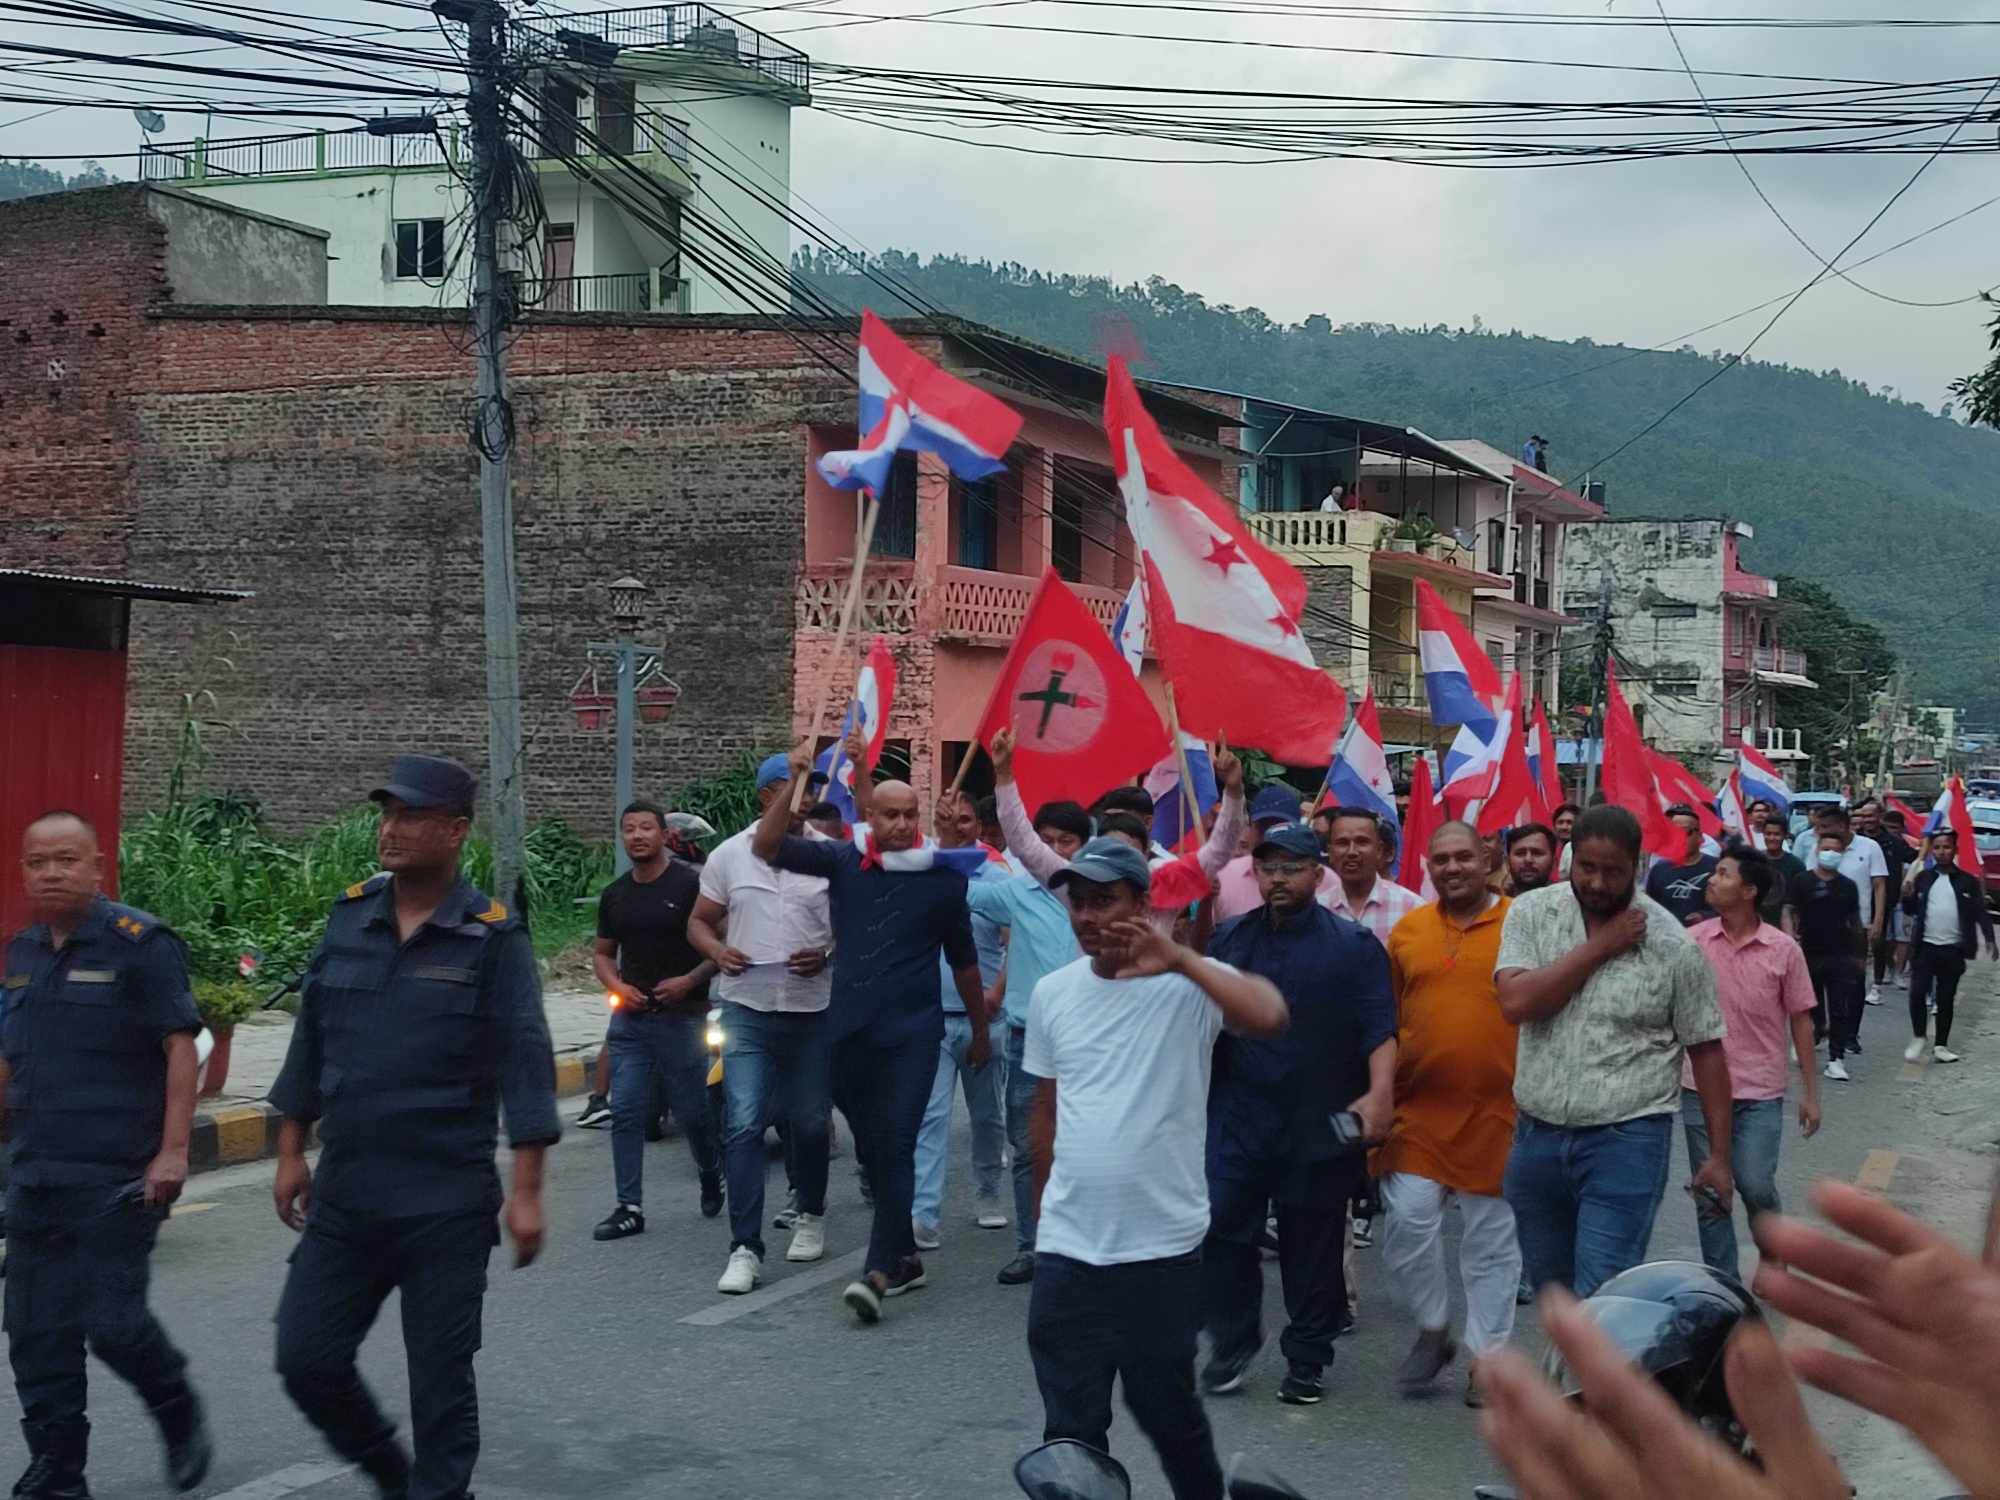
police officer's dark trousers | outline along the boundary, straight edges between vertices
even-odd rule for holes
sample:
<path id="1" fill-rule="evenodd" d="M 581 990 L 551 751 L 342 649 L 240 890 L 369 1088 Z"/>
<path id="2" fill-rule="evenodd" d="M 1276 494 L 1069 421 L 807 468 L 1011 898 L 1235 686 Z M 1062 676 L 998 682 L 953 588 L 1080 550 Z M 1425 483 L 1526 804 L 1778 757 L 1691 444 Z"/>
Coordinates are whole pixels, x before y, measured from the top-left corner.
<path id="1" fill-rule="evenodd" d="M 79 1472 L 86 1433 L 86 1349 L 134 1387 L 154 1412 L 188 1398 L 187 1362 L 148 1308 L 149 1260 L 162 1214 L 143 1203 L 138 1183 L 120 1185 L 12 1186 L 7 1199 L 9 1250 L 4 1303 L 9 1355 L 30 1444 L 39 1453 L 38 1441 L 75 1442 Z"/>
<path id="2" fill-rule="evenodd" d="M 409 1500 L 456 1500 L 466 1494 L 481 1443 L 473 1359 L 481 1344 L 481 1318 L 490 1252 L 499 1239 L 494 1209 L 402 1217 L 357 1213 L 320 1200 L 314 1203 L 290 1268 L 277 1315 L 277 1369 L 290 1396 L 341 1457 L 361 1462 L 393 1440 L 395 1428 L 358 1375 L 355 1356 L 390 1290 L 399 1290 L 411 1396 L 414 1460 Z"/>
<path id="3" fill-rule="evenodd" d="M 1279 1345 L 1285 1359 L 1322 1368 L 1334 1362 L 1334 1343 L 1347 1302 L 1342 1256 L 1346 1206 L 1364 1176 L 1363 1158 L 1357 1154 L 1264 1174 L 1210 1175 L 1211 1226 L 1203 1247 L 1205 1323 L 1218 1353 L 1233 1354 L 1254 1349 L 1262 1343 L 1263 1286 L 1260 1244 L 1268 1203 L 1275 1203 L 1280 1250 L 1279 1265 L 1288 1321 Z"/>

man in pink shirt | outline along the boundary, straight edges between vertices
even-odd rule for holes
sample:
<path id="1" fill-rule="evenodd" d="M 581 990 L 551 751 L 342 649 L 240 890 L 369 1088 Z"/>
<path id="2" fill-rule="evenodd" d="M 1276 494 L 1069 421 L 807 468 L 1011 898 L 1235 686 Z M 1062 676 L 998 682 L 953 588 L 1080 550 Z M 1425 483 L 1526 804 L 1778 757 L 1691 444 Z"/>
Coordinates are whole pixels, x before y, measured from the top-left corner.
<path id="1" fill-rule="evenodd" d="M 1381 825 L 1376 815 L 1366 808 L 1336 807 L 1326 811 L 1327 838 L 1328 862 L 1336 877 L 1330 887 L 1323 880 L 1316 898 L 1336 914 L 1346 916 L 1367 929 L 1387 949 L 1391 931 L 1403 917 L 1425 903 L 1420 896 L 1380 874 Z"/>
<path id="2" fill-rule="evenodd" d="M 1282 783 L 1273 783 L 1259 790 L 1249 805 L 1250 831 L 1241 848 L 1220 870 L 1216 878 L 1215 921 L 1217 925 L 1265 905 L 1252 865 L 1250 850 L 1272 827 L 1299 820 L 1299 800 L 1296 790 Z M 1323 866 L 1315 893 L 1323 902 L 1337 881 L 1330 867 Z"/>
<path id="3" fill-rule="evenodd" d="M 1800 1062 L 1802 1081 L 1798 1119 L 1803 1137 L 1811 1137 L 1820 1125 L 1820 1111 L 1812 1020 L 1815 999 L 1804 955 L 1794 939 L 1759 918 L 1758 909 L 1776 882 L 1776 869 L 1763 854 L 1736 844 L 1723 853 L 1705 889 L 1707 903 L 1717 916 L 1694 925 L 1689 932 L 1714 970 L 1718 1003 L 1728 1030 L 1722 1042 L 1733 1096 L 1732 1161 L 1738 1195 L 1749 1217 L 1779 1210 L 1776 1174 L 1784 1125 L 1788 1043 Z M 1703 1259 L 1713 1269 L 1738 1277 L 1738 1249 L 1732 1214 L 1697 1200 L 1697 1224 Z M 1683 1063 L 1682 1116 L 1691 1162 L 1697 1166 L 1709 1156 L 1708 1132 L 1690 1069 Z"/>

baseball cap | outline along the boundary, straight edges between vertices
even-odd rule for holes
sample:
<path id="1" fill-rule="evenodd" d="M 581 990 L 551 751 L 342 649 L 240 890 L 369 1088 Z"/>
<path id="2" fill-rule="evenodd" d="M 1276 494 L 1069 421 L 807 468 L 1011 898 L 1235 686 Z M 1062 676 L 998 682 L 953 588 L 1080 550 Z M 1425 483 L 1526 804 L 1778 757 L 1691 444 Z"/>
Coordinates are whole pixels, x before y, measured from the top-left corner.
<path id="1" fill-rule="evenodd" d="M 370 791 L 370 799 L 378 802 L 392 798 L 414 809 L 451 808 L 470 808 L 476 800 L 477 782 L 468 769 L 450 758 L 421 754 L 406 754 L 397 758 L 388 781 Z"/>
<path id="2" fill-rule="evenodd" d="M 1146 859 L 1126 841 L 1118 837 L 1102 836 L 1087 841 L 1063 870 L 1055 872 L 1049 884 L 1056 887 L 1073 878 L 1101 885 L 1119 881 L 1129 882 L 1143 892 L 1150 889 L 1150 869 Z"/>
<path id="3" fill-rule="evenodd" d="M 1283 853 L 1319 862 L 1323 855 L 1318 839 L 1309 825 L 1295 821 L 1265 830 L 1251 851 L 1253 859 L 1263 857 L 1267 851 Z"/>
<path id="4" fill-rule="evenodd" d="M 1257 792 L 1251 803 L 1250 815 L 1253 825 L 1272 821 L 1287 822 L 1297 821 L 1301 795 L 1294 789 L 1281 783 L 1273 783 Z"/>
<path id="5" fill-rule="evenodd" d="M 775 753 L 763 759 L 758 766 L 755 785 L 759 791 L 768 786 L 787 784 L 791 779 L 791 770 L 789 758 L 785 753 Z M 828 779 L 824 773 L 815 769 L 809 773 L 806 779 L 809 787 L 825 783 Z"/>

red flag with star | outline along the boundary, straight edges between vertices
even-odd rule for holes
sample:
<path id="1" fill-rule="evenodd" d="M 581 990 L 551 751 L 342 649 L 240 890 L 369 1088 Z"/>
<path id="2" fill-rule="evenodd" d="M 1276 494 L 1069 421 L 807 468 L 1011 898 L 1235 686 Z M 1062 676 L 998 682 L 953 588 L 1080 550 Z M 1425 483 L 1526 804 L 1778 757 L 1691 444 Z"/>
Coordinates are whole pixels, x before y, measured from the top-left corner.
<path id="1" fill-rule="evenodd" d="M 987 745 L 1000 727 L 1012 728 L 1015 738 L 1014 771 L 1024 803 L 1031 812 L 1050 800 L 1072 800 L 1089 805 L 1104 791 L 1141 775 L 1170 751 L 1170 740 L 1165 723 L 1103 626 L 1053 569 L 1046 570 L 1000 673 L 976 733 L 980 742 Z"/>
<path id="2" fill-rule="evenodd" d="M 1308 590 L 1300 572 L 1252 537 L 1240 514 L 1220 500 L 1170 447 L 1145 409 L 1123 360 L 1113 357 L 1108 369 L 1105 422 L 1128 522 L 1143 557 L 1150 621 L 1184 732 L 1262 750 L 1288 765 L 1320 765 L 1330 760 L 1346 719 L 1346 698 L 1340 686 L 1317 666 L 1299 628 Z"/>

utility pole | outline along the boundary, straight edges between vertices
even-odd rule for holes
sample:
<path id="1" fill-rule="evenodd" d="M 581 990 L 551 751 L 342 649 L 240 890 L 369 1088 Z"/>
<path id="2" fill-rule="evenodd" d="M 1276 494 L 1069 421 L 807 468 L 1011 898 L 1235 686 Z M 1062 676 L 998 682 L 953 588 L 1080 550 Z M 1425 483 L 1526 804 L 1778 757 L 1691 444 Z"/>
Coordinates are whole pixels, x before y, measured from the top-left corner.
<path id="1" fill-rule="evenodd" d="M 1889 785 L 1888 775 L 1894 734 L 1900 718 L 1904 678 L 1904 670 L 1900 665 L 1894 675 L 1892 694 L 1882 727 L 1873 792 L 1878 796 L 1887 790 Z"/>
<path id="2" fill-rule="evenodd" d="M 480 459 L 480 499 L 489 755 L 489 789 L 496 896 L 522 909 L 525 829 L 524 760 L 521 720 L 522 702 L 510 466 L 513 422 L 506 395 L 503 331 L 511 317 L 511 290 L 503 282 L 499 262 L 501 221 L 507 209 L 508 157 L 500 84 L 504 60 L 505 11 L 498 0 L 434 0 L 435 13 L 468 26 L 467 65 L 472 204 L 472 315 L 477 374 L 473 440 Z"/>
<path id="3" fill-rule="evenodd" d="M 1603 755 L 1602 711 L 1614 635 L 1610 620 L 1611 576 L 1608 563 L 1599 558 L 1602 566 L 1600 600 L 1593 643 L 1592 703 L 1583 746 L 1585 765 L 1584 806 L 1590 806 L 1596 790 L 1598 764 Z M 1594 739 L 1598 749 L 1594 759 L 1590 748 Z"/>

